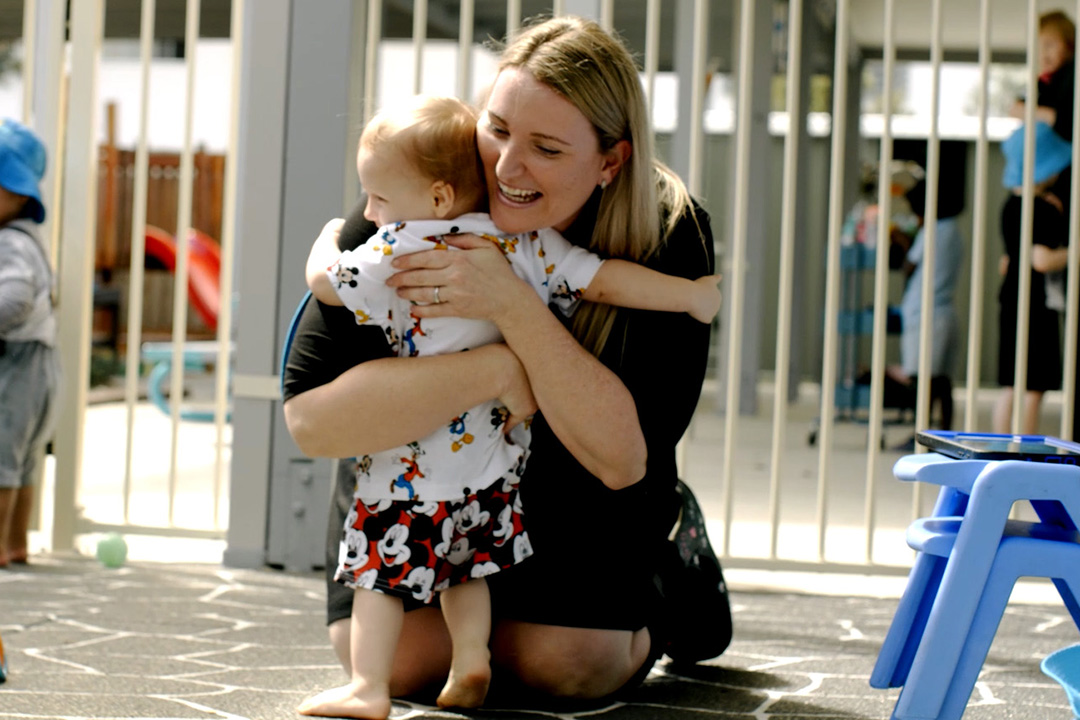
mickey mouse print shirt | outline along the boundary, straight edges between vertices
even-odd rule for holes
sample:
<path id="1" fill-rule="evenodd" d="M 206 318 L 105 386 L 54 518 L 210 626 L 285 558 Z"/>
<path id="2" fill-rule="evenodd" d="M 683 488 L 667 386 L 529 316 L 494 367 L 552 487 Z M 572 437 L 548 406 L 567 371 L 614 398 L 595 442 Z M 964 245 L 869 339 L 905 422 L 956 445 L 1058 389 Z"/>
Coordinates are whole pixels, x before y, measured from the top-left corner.
<path id="1" fill-rule="evenodd" d="M 463 351 L 503 339 L 493 322 L 461 318 L 416 318 L 410 313 L 412 302 L 401 298 L 384 281 L 397 271 L 390 265 L 394 256 L 432 249 L 459 251 L 442 241 L 447 234 L 472 233 L 490 240 L 500 249 L 516 274 L 531 285 L 547 302 L 570 316 L 604 260 L 564 239 L 557 231 L 547 229 L 511 236 L 499 231 L 486 214 L 470 213 L 451 220 L 405 221 L 382 227 L 362 246 L 346 252 L 326 271 L 341 300 L 359 323 L 381 326 L 393 350 L 401 358 Z M 525 422 L 506 434 L 502 430 L 509 412 L 500 404 L 493 401 L 463 411 L 435 433 L 400 447 L 358 458 L 356 497 L 365 499 L 443 501 L 479 491 L 504 478 L 515 483 L 527 459 L 530 436 Z"/>

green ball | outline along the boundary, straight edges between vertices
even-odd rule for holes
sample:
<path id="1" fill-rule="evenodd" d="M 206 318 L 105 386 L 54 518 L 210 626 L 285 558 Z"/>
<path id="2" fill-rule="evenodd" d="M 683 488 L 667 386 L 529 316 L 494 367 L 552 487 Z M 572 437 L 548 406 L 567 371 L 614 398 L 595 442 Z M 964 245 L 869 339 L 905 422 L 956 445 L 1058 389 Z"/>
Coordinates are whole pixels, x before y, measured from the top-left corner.
<path id="1" fill-rule="evenodd" d="M 108 568 L 119 568 L 125 563 L 128 549 L 126 542 L 120 534 L 116 533 L 109 533 L 102 538 L 98 543 L 96 549 L 96 557 L 102 565 Z"/>

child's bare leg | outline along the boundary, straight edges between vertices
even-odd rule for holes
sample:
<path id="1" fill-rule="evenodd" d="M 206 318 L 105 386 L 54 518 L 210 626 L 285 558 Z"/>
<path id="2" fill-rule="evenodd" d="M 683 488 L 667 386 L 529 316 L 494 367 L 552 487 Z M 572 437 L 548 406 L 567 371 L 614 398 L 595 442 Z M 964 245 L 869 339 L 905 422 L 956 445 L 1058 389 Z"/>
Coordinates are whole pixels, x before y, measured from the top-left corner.
<path id="1" fill-rule="evenodd" d="M 1041 406 L 1044 393 L 1041 391 L 1028 390 L 1025 394 L 1022 423 L 1022 432 L 1026 434 L 1037 434 L 1040 424 Z"/>
<path id="2" fill-rule="evenodd" d="M 29 485 L 18 488 L 11 514 L 10 525 L 7 537 L 7 548 L 10 562 L 25 563 L 28 556 L 28 538 L 30 519 L 34 501 L 34 485 Z"/>
<path id="3" fill-rule="evenodd" d="M 440 601 L 452 643 L 452 657 L 450 673 L 446 684 L 436 700 L 439 707 L 479 708 L 485 699 L 491 679 L 490 654 L 488 645 L 491 627 L 490 596 L 486 580 L 479 578 L 449 588 L 440 594 Z"/>
<path id="4" fill-rule="evenodd" d="M 368 720 L 383 720 L 388 717 L 391 707 L 389 687 L 394 655 L 403 622 L 404 608 L 400 599 L 378 592 L 360 589 L 354 593 L 351 623 L 350 649 L 352 670 L 352 678 L 349 684 L 321 692 L 298 705 L 298 712 L 303 715 L 356 718 Z"/>
<path id="5" fill-rule="evenodd" d="M 12 516 L 16 507 L 19 488 L 0 488 L 0 567 L 6 567 L 9 561 L 8 546 L 8 535 L 10 531 Z"/>
<path id="6" fill-rule="evenodd" d="M 995 433 L 1002 434 L 1006 434 L 1010 433 L 1013 396 L 1013 387 L 1003 387 L 993 409 L 993 429 Z"/>

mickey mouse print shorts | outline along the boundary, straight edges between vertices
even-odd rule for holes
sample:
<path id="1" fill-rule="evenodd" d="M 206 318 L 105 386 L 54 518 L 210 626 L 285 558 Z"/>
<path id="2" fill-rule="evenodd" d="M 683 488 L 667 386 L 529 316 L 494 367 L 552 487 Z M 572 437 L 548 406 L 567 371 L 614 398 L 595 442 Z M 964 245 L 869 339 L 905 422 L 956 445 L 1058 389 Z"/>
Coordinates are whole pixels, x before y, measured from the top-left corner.
<path id="1" fill-rule="evenodd" d="M 427 502 L 355 499 L 347 516 L 340 544 L 335 580 L 349 587 L 371 589 L 411 601 L 430 603 L 435 592 L 516 565 L 533 553 L 523 522 L 517 485 L 499 481 L 487 488 L 459 499 Z"/>

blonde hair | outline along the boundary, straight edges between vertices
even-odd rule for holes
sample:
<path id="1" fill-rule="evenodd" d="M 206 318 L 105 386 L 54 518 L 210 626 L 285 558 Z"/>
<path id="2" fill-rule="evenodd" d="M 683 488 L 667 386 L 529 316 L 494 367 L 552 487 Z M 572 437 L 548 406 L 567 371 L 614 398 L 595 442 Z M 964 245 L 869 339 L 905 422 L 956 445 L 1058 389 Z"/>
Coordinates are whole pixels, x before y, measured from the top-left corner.
<path id="1" fill-rule="evenodd" d="M 367 123 L 360 137 L 360 147 L 375 152 L 388 149 L 397 151 L 422 177 L 446 182 L 454 188 L 456 206 L 471 210 L 486 203 L 486 187 L 476 141 L 477 111 L 456 97 L 417 95 L 405 103 L 380 112 Z"/>
<path id="2" fill-rule="evenodd" d="M 1064 11 L 1056 10 L 1041 15 L 1039 19 L 1039 31 L 1051 30 L 1057 33 L 1064 43 L 1068 51 L 1070 58 L 1075 54 L 1075 36 L 1076 32 L 1074 23 Z"/>
<path id="3" fill-rule="evenodd" d="M 534 78 L 570 101 L 594 126 L 602 153 L 611 150 L 621 139 L 630 142 L 632 152 L 601 197 L 589 249 L 607 257 L 616 257 L 641 262 L 653 255 L 667 239 L 685 212 L 693 216 L 690 194 L 677 175 L 656 158 L 652 131 L 637 66 L 624 43 L 591 20 L 565 15 L 525 27 L 502 51 L 499 69 L 520 68 L 529 72 Z M 613 325 L 616 309 L 606 305 L 584 304 L 574 315 L 574 335 L 595 355 L 602 348 Z"/>

